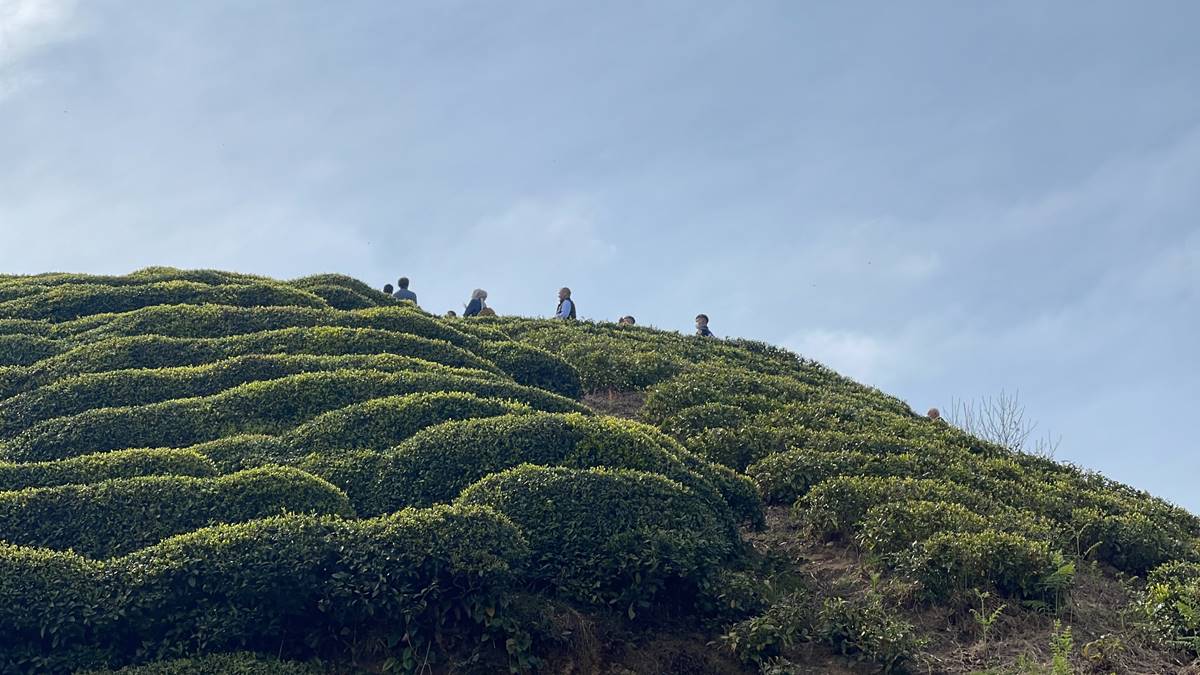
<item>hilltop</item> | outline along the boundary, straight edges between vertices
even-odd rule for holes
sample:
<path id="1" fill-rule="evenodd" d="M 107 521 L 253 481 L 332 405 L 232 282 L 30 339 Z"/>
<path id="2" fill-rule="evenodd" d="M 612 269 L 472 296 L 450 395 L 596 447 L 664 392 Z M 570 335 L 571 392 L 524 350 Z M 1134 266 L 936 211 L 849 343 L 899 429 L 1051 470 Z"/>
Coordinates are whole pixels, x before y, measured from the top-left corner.
<path id="1" fill-rule="evenodd" d="M 913 413 L 906 403 L 785 350 L 754 341 L 702 339 L 640 327 L 511 318 L 436 318 L 346 276 L 321 275 L 285 282 L 238 273 L 150 268 L 125 276 L 58 274 L 0 277 L 0 672 L 265 673 L 368 672 L 543 672 L 554 673 L 1187 672 L 1200 646 L 1200 520 L 1178 507 L 1095 473 L 1001 447 Z"/>

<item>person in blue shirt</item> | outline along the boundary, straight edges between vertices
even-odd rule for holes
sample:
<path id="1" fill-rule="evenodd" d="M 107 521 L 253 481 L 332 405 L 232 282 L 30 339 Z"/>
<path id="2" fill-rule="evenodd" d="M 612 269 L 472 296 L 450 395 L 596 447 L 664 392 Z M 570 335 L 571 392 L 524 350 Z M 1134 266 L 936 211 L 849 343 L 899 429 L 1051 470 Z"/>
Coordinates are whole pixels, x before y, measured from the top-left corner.
<path id="1" fill-rule="evenodd" d="M 488 295 L 486 291 L 482 289 L 476 289 L 472 294 L 472 298 L 470 302 L 463 313 L 463 317 L 471 317 L 479 315 L 486 306 L 485 302 Z"/>
<path id="2" fill-rule="evenodd" d="M 393 293 L 393 297 L 399 300 L 406 300 L 411 302 L 415 305 L 418 304 L 416 294 L 408 289 L 410 281 L 407 277 L 402 277 L 398 279 L 398 289 Z"/>
<path id="3" fill-rule="evenodd" d="M 706 314 L 698 314 L 695 320 L 696 330 L 696 336 L 707 337 L 714 337 L 714 335 L 708 327 L 709 319 Z"/>
<path id="4" fill-rule="evenodd" d="M 571 290 L 566 287 L 562 287 L 558 294 L 559 302 L 556 310 L 555 319 L 568 319 L 573 320 L 577 318 L 575 304 L 571 298 Z"/>

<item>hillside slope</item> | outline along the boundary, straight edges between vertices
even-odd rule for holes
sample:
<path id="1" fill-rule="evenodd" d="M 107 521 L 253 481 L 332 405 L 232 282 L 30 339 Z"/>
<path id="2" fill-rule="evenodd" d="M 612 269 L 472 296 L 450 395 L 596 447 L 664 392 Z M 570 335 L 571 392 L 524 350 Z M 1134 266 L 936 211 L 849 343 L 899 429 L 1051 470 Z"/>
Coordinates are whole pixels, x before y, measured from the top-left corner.
<path id="1" fill-rule="evenodd" d="M 382 672 L 725 673 L 908 672 L 1183 672 L 1200 645 L 1200 521 L 1181 509 L 1098 475 L 999 447 L 914 414 L 905 403 L 776 347 L 750 341 L 697 339 L 640 327 L 502 318 L 472 320 L 435 318 L 347 277 L 324 275 L 284 282 L 235 273 L 152 268 L 124 276 L 54 274 L 0 278 L 0 672 Z"/>

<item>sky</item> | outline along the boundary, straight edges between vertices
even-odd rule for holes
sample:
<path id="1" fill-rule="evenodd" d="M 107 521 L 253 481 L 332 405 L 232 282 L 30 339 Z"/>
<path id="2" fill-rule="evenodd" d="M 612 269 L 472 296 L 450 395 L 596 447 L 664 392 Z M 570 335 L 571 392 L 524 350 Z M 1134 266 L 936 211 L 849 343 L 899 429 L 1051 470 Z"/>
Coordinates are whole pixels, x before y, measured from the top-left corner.
<path id="1" fill-rule="evenodd" d="M 631 313 L 641 323 L 688 332 L 696 312 L 708 313 L 715 333 L 777 342 L 906 400 L 917 410 L 1016 391 L 1039 430 L 1061 440 L 1055 455 L 1200 511 L 1197 411 L 1200 399 L 1200 47 L 1200 2 L 1039 2 L 615 2 L 321 1 L 0 0 L 0 273 L 59 271 L 126 273 L 150 265 L 228 269 L 285 278 L 339 271 L 381 286 L 405 274 L 428 311 L 460 310 L 478 286 L 500 314 L 549 315 L 559 286 L 572 286 L 582 317 L 609 320 Z"/>

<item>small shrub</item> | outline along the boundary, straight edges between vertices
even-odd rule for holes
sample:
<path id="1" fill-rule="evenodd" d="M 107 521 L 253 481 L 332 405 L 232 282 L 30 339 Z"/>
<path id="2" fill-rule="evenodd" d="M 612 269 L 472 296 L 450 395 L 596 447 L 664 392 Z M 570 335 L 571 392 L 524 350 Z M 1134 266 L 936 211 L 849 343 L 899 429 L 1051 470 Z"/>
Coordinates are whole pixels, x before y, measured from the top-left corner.
<path id="1" fill-rule="evenodd" d="M 826 598 L 818 612 L 815 631 L 820 640 L 829 644 L 842 654 L 877 663 L 885 673 L 904 672 L 924 647 L 926 641 L 918 636 L 913 626 L 892 610 L 883 605 L 878 595 L 872 595 L 866 599 Z"/>
<path id="2" fill-rule="evenodd" d="M 568 363 L 544 350 L 528 345 L 516 342 L 485 342 L 480 345 L 479 353 L 493 363 L 520 384 L 545 390 L 572 399 L 577 399 L 583 394 L 578 372 Z"/>
<path id="3" fill-rule="evenodd" d="M 1171 562 L 1155 568 L 1148 576 L 1145 590 L 1139 606 L 1142 613 L 1166 643 L 1175 647 L 1189 650 L 1194 654 L 1200 654 L 1200 564 L 1193 562 Z"/>
<path id="4" fill-rule="evenodd" d="M 869 508 L 860 524 L 857 540 L 864 549 L 876 555 L 887 555 L 907 551 L 915 542 L 927 539 L 941 532 L 963 533 L 968 532 L 980 532 L 988 528 L 988 520 L 959 504 L 939 501 L 905 501 L 880 504 Z"/>
<path id="5" fill-rule="evenodd" d="M 922 472 L 922 463 L 913 455 L 876 455 L 850 451 L 828 452 L 800 448 L 768 456 L 749 467 L 746 472 L 756 484 L 765 501 L 771 504 L 791 504 L 798 498 L 806 494 L 816 485 L 828 479 L 840 476 L 917 477 Z"/>
<path id="6" fill-rule="evenodd" d="M 1096 559 L 1103 561 L 1124 572 L 1141 576 L 1151 569 L 1169 561 L 1184 558 L 1189 555 L 1189 542 L 1181 532 L 1173 531 L 1168 525 L 1155 521 L 1145 514 L 1132 512 L 1116 515 L 1107 515 L 1095 509 L 1076 509 L 1073 515 L 1072 527 L 1077 533 L 1078 546 L 1085 551 L 1092 551 Z"/>
<path id="7" fill-rule="evenodd" d="M 949 532 L 936 534 L 914 546 L 906 559 L 900 562 L 901 569 L 921 583 L 924 593 L 929 599 L 942 601 L 965 597 L 970 589 L 993 587 L 1003 596 L 1056 604 L 1060 593 L 1073 575 L 1073 568 L 1060 553 L 1051 550 L 1046 542 L 1033 541 L 1013 533 L 986 530 L 981 532 Z"/>
<path id="8" fill-rule="evenodd" d="M 662 430 L 682 442 L 709 429 L 716 428 L 736 429 L 744 426 L 749 416 L 742 408 L 722 403 L 707 403 L 686 408 L 670 416 L 659 425 Z"/>
<path id="9" fill-rule="evenodd" d="M 891 501 L 914 500 L 939 501 L 960 503 L 969 508 L 983 506 L 982 497 L 977 493 L 951 482 L 932 479 L 844 476 L 831 478 L 818 484 L 794 503 L 792 510 L 792 518 L 811 534 L 823 539 L 850 538 L 855 534 L 858 525 L 871 507 Z"/>
<path id="10" fill-rule="evenodd" d="M 131 666 L 115 670 L 100 670 L 88 671 L 79 675 L 320 675 L 328 671 L 319 664 L 286 661 L 246 652 L 225 654 L 217 654 L 155 662 L 139 666 Z"/>
<path id="11" fill-rule="evenodd" d="M 809 590 L 799 590 L 781 598 L 760 615 L 732 625 L 722 640 L 743 663 L 761 665 L 773 659 L 795 644 L 813 639 L 816 631 L 817 608 Z"/>

